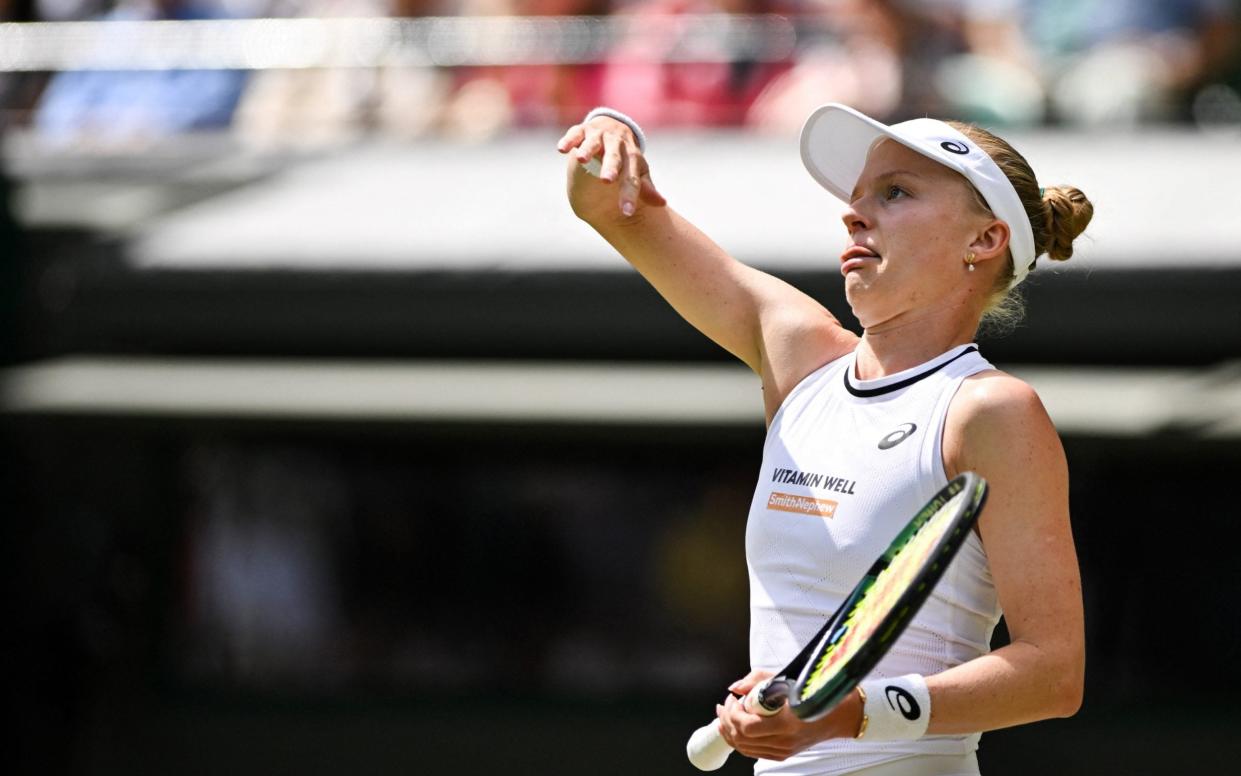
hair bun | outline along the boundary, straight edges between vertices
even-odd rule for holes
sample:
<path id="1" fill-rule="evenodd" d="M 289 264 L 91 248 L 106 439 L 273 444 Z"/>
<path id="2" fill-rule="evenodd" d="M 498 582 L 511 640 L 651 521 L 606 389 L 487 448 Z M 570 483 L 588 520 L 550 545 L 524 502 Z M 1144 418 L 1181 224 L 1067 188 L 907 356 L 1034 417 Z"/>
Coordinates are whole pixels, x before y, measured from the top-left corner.
<path id="1" fill-rule="evenodd" d="M 1073 256 L 1073 242 L 1087 227 L 1093 217 L 1093 205 L 1082 191 L 1074 187 L 1066 186 L 1054 186 L 1043 189 L 1043 205 L 1047 214 L 1049 241 L 1046 251 L 1049 258 L 1059 261 L 1067 260 Z"/>

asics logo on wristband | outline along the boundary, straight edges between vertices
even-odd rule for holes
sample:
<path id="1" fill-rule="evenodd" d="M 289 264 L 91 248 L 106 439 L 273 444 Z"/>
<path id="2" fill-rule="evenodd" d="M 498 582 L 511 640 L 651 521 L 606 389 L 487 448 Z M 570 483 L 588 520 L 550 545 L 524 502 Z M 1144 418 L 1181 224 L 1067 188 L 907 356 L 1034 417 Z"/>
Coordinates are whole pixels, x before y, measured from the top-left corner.
<path id="1" fill-rule="evenodd" d="M 901 714 L 906 720 L 913 721 L 919 719 L 921 712 L 919 705 L 912 695 L 900 686 L 890 685 L 885 688 L 885 696 L 890 707 Z"/>

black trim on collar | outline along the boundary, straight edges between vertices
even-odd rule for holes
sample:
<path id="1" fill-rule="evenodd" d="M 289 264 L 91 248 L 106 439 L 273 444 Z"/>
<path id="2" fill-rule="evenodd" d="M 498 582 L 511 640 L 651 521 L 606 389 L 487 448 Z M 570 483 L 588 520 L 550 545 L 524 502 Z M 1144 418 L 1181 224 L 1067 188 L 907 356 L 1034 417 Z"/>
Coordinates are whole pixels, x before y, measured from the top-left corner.
<path id="1" fill-rule="evenodd" d="M 844 383 L 847 390 L 851 395 L 861 398 L 868 398 L 878 396 L 908 387 L 943 368 L 954 361 L 971 352 L 977 352 L 979 348 L 971 345 L 953 357 L 923 372 L 889 385 L 868 389 L 856 388 L 851 384 L 849 374 L 852 370 L 852 366 L 844 370 Z"/>

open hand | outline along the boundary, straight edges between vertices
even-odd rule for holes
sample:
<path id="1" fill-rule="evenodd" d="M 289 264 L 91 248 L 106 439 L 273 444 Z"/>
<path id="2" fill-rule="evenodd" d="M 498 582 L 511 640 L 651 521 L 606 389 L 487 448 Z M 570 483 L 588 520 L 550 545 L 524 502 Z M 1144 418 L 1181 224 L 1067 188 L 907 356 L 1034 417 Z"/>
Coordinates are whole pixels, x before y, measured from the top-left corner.
<path id="1" fill-rule="evenodd" d="M 574 185 L 586 172 L 582 166 L 601 156 L 598 181 L 608 185 L 620 181 L 617 205 L 625 218 L 634 215 L 640 203 L 658 207 L 666 205 L 666 200 L 655 187 L 651 178 L 649 166 L 629 127 L 621 122 L 606 116 L 597 116 L 589 122 L 570 127 L 556 145 L 560 153 L 569 155 L 571 160 L 570 177 L 570 197 L 579 213 L 579 199 L 589 196 Z"/>

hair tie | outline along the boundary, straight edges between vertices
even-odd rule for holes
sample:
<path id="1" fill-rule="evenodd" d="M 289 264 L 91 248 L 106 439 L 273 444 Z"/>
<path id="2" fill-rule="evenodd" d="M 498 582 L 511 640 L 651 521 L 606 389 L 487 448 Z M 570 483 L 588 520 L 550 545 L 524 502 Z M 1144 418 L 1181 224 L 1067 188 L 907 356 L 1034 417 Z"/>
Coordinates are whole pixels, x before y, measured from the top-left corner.
<path id="1" fill-rule="evenodd" d="M 1045 188 L 1039 188 L 1039 195 L 1040 199 L 1043 199 L 1045 194 Z"/>

